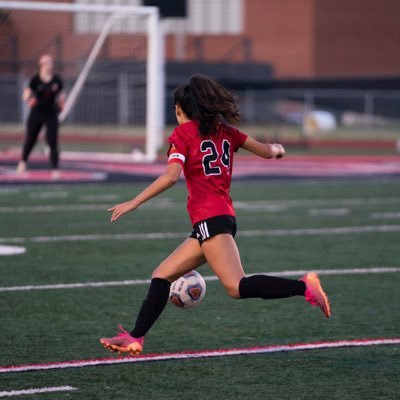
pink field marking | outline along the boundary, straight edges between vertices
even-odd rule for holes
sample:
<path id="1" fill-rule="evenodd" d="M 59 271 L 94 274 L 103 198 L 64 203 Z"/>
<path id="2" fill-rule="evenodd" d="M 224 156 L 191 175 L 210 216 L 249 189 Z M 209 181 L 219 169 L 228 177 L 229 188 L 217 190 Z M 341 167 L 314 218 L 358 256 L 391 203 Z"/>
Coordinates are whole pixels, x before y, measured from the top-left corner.
<path id="1" fill-rule="evenodd" d="M 381 175 L 387 175 L 400 174 L 400 160 L 391 156 L 349 157 L 340 156 L 332 157 L 328 156 L 324 157 L 315 156 L 310 156 L 306 158 L 302 156 L 292 156 L 277 162 L 272 161 L 266 164 L 264 160 L 260 160 L 255 157 L 240 156 L 236 158 L 234 166 L 234 177 L 257 176 L 290 176 L 294 177 L 299 176 L 325 177 L 350 176 L 368 176 L 372 174 Z M 165 170 L 165 162 L 160 162 L 152 164 L 137 163 L 106 160 L 101 160 L 101 166 L 97 160 L 88 158 L 73 161 L 75 166 L 87 170 L 100 170 L 110 173 L 116 173 L 140 175 L 156 177 Z M 67 156 L 64 161 L 68 161 Z"/>
<path id="2" fill-rule="evenodd" d="M 234 171 L 234 177 L 281 176 L 294 177 L 351 177 L 355 176 L 368 177 L 372 175 L 380 176 L 391 175 L 400 175 L 400 157 L 388 155 L 384 156 L 380 155 L 357 156 L 351 155 L 326 155 L 322 156 L 306 155 L 289 155 L 280 161 L 272 160 L 266 162 L 254 156 L 240 155 L 235 158 Z M 80 180 L 100 180 L 99 176 L 91 176 L 90 172 L 103 174 L 112 173 L 151 177 L 156 177 L 164 171 L 166 162 L 166 156 L 160 156 L 156 163 L 141 163 L 133 162 L 132 157 L 129 153 L 123 154 L 84 152 L 64 152 L 61 157 L 63 168 L 81 169 L 81 174 L 88 174 L 87 178 L 82 176 Z M 19 149 L 0 152 L 0 162 L 12 162 L 16 164 L 20 155 Z M 0 182 L 10 182 L 16 177 L 15 173 L 11 174 L 9 169 L 0 168 Z M 47 162 L 47 157 L 43 154 L 33 154 L 30 160 L 35 161 Z M 45 179 L 45 175 L 40 177 L 32 175 L 31 179 Z M 31 174 L 37 174 L 33 170 Z M 65 174 L 65 182 L 68 177 Z"/>
<path id="3" fill-rule="evenodd" d="M 383 345 L 393 345 L 400 344 L 400 337 L 398 338 L 353 339 L 347 340 L 331 341 L 304 343 L 263 346 L 259 347 L 238 348 L 197 351 L 193 351 L 174 353 L 140 355 L 136 357 L 124 357 L 106 358 L 86 360 L 73 360 L 61 362 L 54 362 L 39 364 L 30 364 L 0 367 L 0 373 L 5 373 L 22 372 L 43 370 L 75 368 L 90 367 L 102 365 L 108 365 L 162 361 L 168 361 L 173 360 L 221 357 L 241 355 L 272 353 L 309 350 L 337 348 L 357 347 Z"/>

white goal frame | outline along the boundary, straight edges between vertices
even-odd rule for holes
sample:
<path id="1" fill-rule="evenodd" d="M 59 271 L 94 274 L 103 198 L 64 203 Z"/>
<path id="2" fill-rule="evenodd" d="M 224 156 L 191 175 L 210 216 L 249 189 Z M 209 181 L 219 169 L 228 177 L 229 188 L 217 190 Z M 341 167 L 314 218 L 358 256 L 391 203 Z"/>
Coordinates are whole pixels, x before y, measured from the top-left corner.
<path id="1" fill-rule="evenodd" d="M 146 145 L 144 154 L 135 153 L 134 161 L 141 161 L 152 162 L 156 159 L 158 150 L 162 146 L 163 131 L 165 122 L 164 109 L 165 86 L 164 51 L 164 40 L 158 7 L 148 6 L 127 6 L 92 4 L 34 2 L 26 1 L 8 1 L 0 0 L 0 9 L 9 10 L 22 10 L 56 12 L 70 12 L 74 13 L 81 12 L 106 14 L 110 16 L 104 25 L 68 97 L 63 111 L 60 115 L 60 120 L 64 120 L 76 101 L 103 43 L 111 29 L 113 20 L 120 17 L 126 17 L 130 15 L 139 15 L 147 17 L 148 51 L 146 78 L 147 82 L 146 89 Z"/>

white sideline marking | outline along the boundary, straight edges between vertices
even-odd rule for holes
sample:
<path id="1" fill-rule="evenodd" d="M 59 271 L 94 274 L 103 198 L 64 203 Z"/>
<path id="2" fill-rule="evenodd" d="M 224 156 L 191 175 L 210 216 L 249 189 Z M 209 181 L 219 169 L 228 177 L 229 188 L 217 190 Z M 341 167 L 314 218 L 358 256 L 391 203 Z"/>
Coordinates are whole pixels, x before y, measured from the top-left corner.
<path id="1" fill-rule="evenodd" d="M 381 213 L 375 212 L 377 213 L 372 213 L 370 214 L 370 218 L 375 219 L 400 219 L 400 212 L 379 212 Z"/>
<path id="2" fill-rule="evenodd" d="M 337 234 L 368 233 L 378 232 L 382 233 L 389 232 L 400 232 L 400 225 L 375 225 L 373 226 L 365 226 L 343 227 L 320 228 L 290 229 L 282 229 L 260 230 L 254 230 L 240 231 L 238 234 L 239 237 L 243 236 L 246 237 L 269 236 L 282 236 L 315 235 L 327 234 L 325 235 Z"/>
<path id="3" fill-rule="evenodd" d="M 264 201 L 235 201 L 234 204 L 235 209 L 237 210 L 242 209 L 240 210 L 251 211 L 257 211 L 276 212 L 285 211 L 289 208 L 287 207 L 289 206 L 280 204 L 278 202 Z"/>
<path id="4" fill-rule="evenodd" d="M 284 211 L 289 207 L 294 207 L 327 206 L 327 204 L 358 205 L 372 205 L 395 204 L 400 203 L 400 197 L 393 197 L 391 198 L 359 198 L 337 199 L 310 199 L 276 200 L 234 201 L 235 208 L 250 211 L 266 211 L 275 212 Z M 114 204 L 66 204 L 62 205 L 24 206 L 4 206 L 0 207 L 0 213 L 24 212 L 29 213 L 44 212 L 95 211 L 102 209 L 105 211 Z M 173 201 L 168 198 L 153 199 L 150 203 L 141 206 L 141 208 L 174 209 L 184 207 L 184 203 Z M 93 200 L 94 201 L 98 200 L 113 201 L 119 199 L 118 195 L 84 195 L 80 197 L 83 201 Z M 37 198 L 40 198 L 41 194 L 36 194 Z"/>
<path id="5" fill-rule="evenodd" d="M 273 201 L 269 200 L 268 203 L 283 204 L 291 206 L 305 206 L 307 207 L 311 205 L 313 206 L 317 205 L 326 206 L 326 204 L 336 204 L 336 203 L 344 205 L 369 205 L 392 204 L 396 204 L 400 202 L 400 197 L 384 197 L 380 198 L 330 198 L 326 199 L 320 198 L 298 199 L 285 199 Z"/>
<path id="6" fill-rule="evenodd" d="M 110 204 L 81 204 L 79 205 L 50 205 L 28 206 L 6 206 L 0 207 L 0 213 L 34 213 L 53 212 L 57 212 L 82 211 L 95 211 L 99 210 L 106 211 L 110 206 Z"/>
<path id="7" fill-rule="evenodd" d="M 7 256 L 14 255 L 23 254 L 26 252 L 26 248 L 25 247 L 15 246 L 10 246 L 0 245 L 0 256 Z"/>
<path id="8" fill-rule="evenodd" d="M 37 243 L 58 242 L 93 241 L 127 240 L 142 239 L 152 240 L 184 238 L 189 236 L 188 232 L 150 232 L 146 233 L 109 234 L 74 235 L 66 236 L 49 236 L 27 237 L 6 237 L 0 238 L 0 243 L 20 243 L 33 242 Z M 335 227 L 327 228 L 285 229 L 255 230 L 243 230 L 238 233 L 238 237 L 284 236 L 315 235 L 349 234 L 358 233 L 373 233 L 377 232 L 381 233 L 400 232 L 400 225 L 376 225 L 374 226 Z"/>
<path id="9" fill-rule="evenodd" d="M 53 387 L 35 388 L 23 390 L 3 391 L 0 392 L 0 397 L 8 397 L 24 395 L 29 395 L 45 393 L 58 392 L 60 392 L 73 391 L 78 389 L 76 387 L 66 386 L 60 386 L 58 387 Z"/>
<path id="10" fill-rule="evenodd" d="M 310 209 L 308 213 L 312 216 L 341 216 L 348 215 L 350 210 L 346 208 L 340 208 L 336 209 Z"/>
<path id="11" fill-rule="evenodd" d="M 21 190 L 19 188 L 9 187 L 1 187 L 0 190 L 0 195 L 15 194 L 20 192 Z"/>
<path id="12" fill-rule="evenodd" d="M 98 282 L 87 282 L 64 284 L 38 285 L 17 286 L 9 287 L 0 287 L 0 292 L 13 292 L 20 291 L 43 290 L 72 289 L 80 288 L 101 287 L 130 286 L 135 286 L 149 284 L 151 280 L 147 279 L 139 280 L 108 281 Z M 396 267 L 376 267 L 372 268 L 339 269 L 329 269 L 319 270 L 317 269 L 303 270 L 283 271 L 258 273 L 261 274 L 279 276 L 301 276 L 310 271 L 314 271 L 320 275 L 337 275 L 360 274 L 394 273 L 400 272 L 400 268 Z M 219 279 L 215 276 L 204 276 L 205 281 L 216 281 Z"/>
<path id="13" fill-rule="evenodd" d="M 116 199 L 113 200 L 109 199 L 110 203 L 105 204 L 71 204 L 49 205 L 25 206 L 0 206 L 0 213 L 6 213 L 4 214 L 15 213 L 39 213 L 62 212 L 85 211 L 96 211 L 100 210 L 106 212 L 110 207 L 114 205 L 113 203 Z M 146 209 L 150 208 L 165 209 L 175 208 L 177 204 L 175 204 L 168 199 L 163 198 L 159 199 L 153 200 L 148 203 L 141 206 L 142 209 Z"/>
<path id="14" fill-rule="evenodd" d="M 57 199 L 61 198 L 63 199 L 68 197 L 69 196 L 69 192 L 63 191 L 56 191 L 52 192 L 33 192 L 29 194 L 29 197 L 33 199 Z"/>
<path id="15" fill-rule="evenodd" d="M 141 363 L 159 361 L 221 357 L 243 355 L 272 353 L 321 349 L 340 348 L 384 345 L 393 345 L 400 344 L 400 338 L 380 338 L 376 339 L 357 339 L 308 343 L 304 343 L 243 348 L 224 349 L 160 354 L 141 355 L 136 357 L 124 357 L 86 360 L 74 360 L 63 362 L 55 362 L 44 364 L 37 364 L 10 366 L 0 367 L 0 373 L 8 373 L 56 369 L 77 368 L 116 364 Z"/>
<path id="16" fill-rule="evenodd" d="M 119 200 L 121 196 L 117 194 L 99 194 L 95 195 L 82 195 L 78 197 L 83 201 L 117 201 Z"/>

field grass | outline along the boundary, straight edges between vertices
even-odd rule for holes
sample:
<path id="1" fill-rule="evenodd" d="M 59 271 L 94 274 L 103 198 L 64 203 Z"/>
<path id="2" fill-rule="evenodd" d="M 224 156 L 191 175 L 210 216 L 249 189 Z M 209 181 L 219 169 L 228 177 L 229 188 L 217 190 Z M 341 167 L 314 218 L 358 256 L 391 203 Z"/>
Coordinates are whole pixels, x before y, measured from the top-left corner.
<path id="1" fill-rule="evenodd" d="M 27 252 L 22 255 L 0 257 L 0 287 L 10 286 L 147 279 L 153 269 L 191 230 L 185 207 L 186 191 L 181 184 L 114 224 L 110 224 L 106 207 L 127 199 L 140 190 L 142 185 L 116 185 L 0 188 L 0 244 L 26 246 Z M 6 391 L 67 385 L 78 388 L 73 392 L 26 395 L 23 399 L 156 399 L 189 398 L 227 399 L 397 399 L 400 392 L 400 345 L 289 352 L 192 360 L 171 361 L 4 374 L 0 374 L 0 391 Z M 399 231 L 339 234 L 322 231 L 308 235 L 299 229 L 400 225 L 400 184 L 395 180 L 329 181 L 265 181 L 250 182 L 236 181 L 231 191 L 236 202 L 239 231 L 237 241 L 246 273 L 320 269 L 344 269 L 400 266 L 400 235 Z M 207 295 L 199 308 L 185 312 L 170 304 L 146 338 L 145 354 L 365 338 L 388 338 L 400 336 L 400 273 L 367 274 L 322 275 L 321 279 L 331 300 L 333 316 L 329 321 L 299 297 L 281 300 L 264 301 L 255 299 L 240 301 L 228 298 L 218 282 L 207 282 Z M 0 366 L 113 357 L 98 344 L 98 337 L 114 335 L 118 322 L 130 329 L 147 289 L 146 285 L 134 286 L 0 292 L 1 338 Z M 182 232 L 182 239 L 115 239 L 114 235 L 146 232 Z M 206 265 L 198 269 L 205 277 L 212 274 Z M 276 235 L 272 231 L 286 229 L 288 234 Z M 79 241 L 65 238 L 72 235 L 82 235 Z M 246 236 L 252 229 L 266 232 Z M 110 235 L 95 240 L 89 235 Z M 52 206 L 42 211 L 37 206 Z"/>

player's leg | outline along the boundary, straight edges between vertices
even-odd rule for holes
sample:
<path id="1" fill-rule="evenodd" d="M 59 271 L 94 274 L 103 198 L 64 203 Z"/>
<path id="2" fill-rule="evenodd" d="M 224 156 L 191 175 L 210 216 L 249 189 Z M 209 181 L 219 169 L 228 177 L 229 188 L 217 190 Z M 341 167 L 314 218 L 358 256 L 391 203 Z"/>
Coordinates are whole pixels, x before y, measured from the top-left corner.
<path id="1" fill-rule="evenodd" d="M 234 238 L 228 234 L 222 234 L 213 237 L 203 242 L 202 247 L 207 260 L 209 264 L 231 297 L 236 298 L 259 298 L 270 299 L 290 297 L 296 295 L 304 295 L 306 287 L 303 281 L 289 279 L 264 275 L 256 275 L 245 277 L 239 254 Z"/>
<path id="2" fill-rule="evenodd" d="M 59 127 L 58 116 L 55 114 L 48 117 L 46 121 L 46 140 L 48 145 L 50 149 L 50 161 L 53 171 L 58 169 L 59 154 L 58 149 L 58 131 Z"/>
<path id="3" fill-rule="evenodd" d="M 28 117 L 27 124 L 25 139 L 22 149 L 22 158 L 20 163 L 18 167 L 19 172 L 23 172 L 23 171 L 28 160 L 30 154 L 33 148 L 37 141 L 37 139 L 44 122 L 41 113 L 34 109 L 32 109 Z"/>
<path id="4" fill-rule="evenodd" d="M 271 299 L 289 297 L 296 295 L 304 295 L 305 289 L 305 284 L 301 281 L 283 278 L 264 275 L 255 275 L 246 277 L 244 273 L 238 249 L 234 238 L 229 234 L 220 234 L 209 239 L 203 242 L 202 247 L 208 263 L 221 282 L 230 296 L 234 298 L 258 298 Z"/>
<path id="5" fill-rule="evenodd" d="M 179 277 L 203 264 L 205 260 L 202 250 L 197 240 L 188 238 L 155 269 L 153 273 L 151 283 L 146 297 L 140 309 L 136 320 L 134 329 L 129 333 L 126 331 L 122 330 L 119 335 L 113 338 L 104 338 L 100 340 L 105 348 L 122 353 L 139 354 L 143 349 L 144 337 L 156 321 L 164 309 L 168 300 L 171 282 Z"/>
<path id="6" fill-rule="evenodd" d="M 193 238 L 188 238 L 179 246 L 153 271 L 152 278 L 160 278 L 172 282 L 174 281 L 186 273 L 200 266 L 206 262 L 202 249 L 198 241 Z"/>
<path id="7" fill-rule="evenodd" d="M 203 264 L 205 260 L 202 250 L 197 240 L 192 238 L 188 238 L 165 259 L 153 272 L 151 282 L 146 299 L 143 302 L 137 317 L 134 328 L 131 333 L 133 337 L 141 337 L 145 335 L 158 318 L 164 309 L 167 303 L 169 295 L 171 283 L 179 277 Z"/>
<path id="8" fill-rule="evenodd" d="M 208 263 L 215 274 L 230 296 L 234 298 L 240 298 L 239 287 L 239 283 L 245 276 L 241 262 L 239 252 L 234 239 L 231 234 L 223 233 L 225 234 L 219 234 L 208 239 L 202 243 L 202 249 Z"/>
<path id="9" fill-rule="evenodd" d="M 330 308 L 329 301 L 321 286 L 318 276 L 314 273 L 309 273 L 300 279 L 296 280 L 266 275 L 259 275 L 245 276 L 243 270 L 238 249 L 233 237 L 228 234 L 220 234 L 209 239 L 203 242 L 202 247 L 207 261 L 231 297 L 236 298 L 254 298 L 273 299 L 290 297 L 298 295 L 305 296 L 306 300 L 312 305 L 319 306 L 326 317 L 330 318 Z"/>

